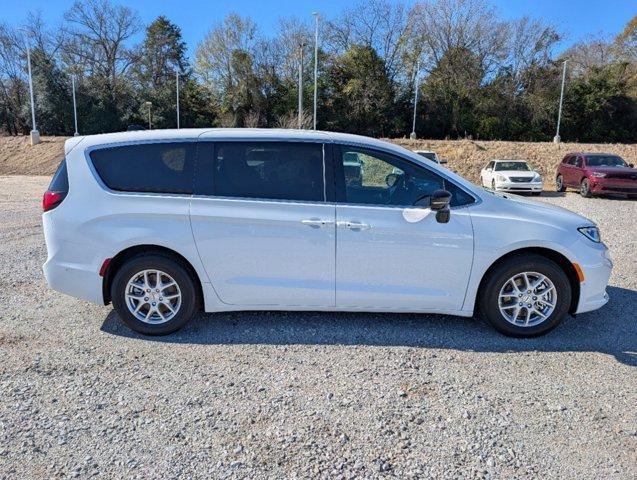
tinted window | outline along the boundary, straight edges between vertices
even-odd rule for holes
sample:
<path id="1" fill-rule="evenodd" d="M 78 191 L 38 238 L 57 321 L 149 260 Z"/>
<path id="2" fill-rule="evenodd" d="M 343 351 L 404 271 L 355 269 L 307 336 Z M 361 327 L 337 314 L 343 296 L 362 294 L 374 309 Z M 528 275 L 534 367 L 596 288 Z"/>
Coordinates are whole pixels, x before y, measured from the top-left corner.
<path id="1" fill-rule="evenodd" d="M 589 155 L 586 157 L 587 165 L 589 166 L 598 167 L 602 166 L 615 167 L 627 167 L 626 163 L 621 157 L 614 155 Z"/>
<path id="2" fill-rule="evenodd" d="M 340 162 L 342 163 L 344 196 L 347 203 L 376 205 L 405 206 L 412 206 L 416 201 L 424 198 L 426 205 L 426 197 L 430 196 L 435 190 L 446 189 L 452 193 L 452 206 L 464 205 L 475 201 L 472 197 L 454 184 L 431 171 L 399 158 L 388 154 L 345 146 L 340 146 Z"/>
<path id="3" fill-rule="evenodd" d="M 579 156 L 575 157 L 573 157 L 572 161 L 571 159 L 571 164 L 575 166 L 576 167 L 581 167 L 582 165 L 582 158 Z"/>
<path id="4" fill-rule="evenodd" d="M 324 185 L 323 148 L 321 144 L 276 142 L 227 142 L 215 144 L 213 165 L 214 193 L 219 196 L 253 198 L 304 201 L 325 201 Z"/>
<path id="5" fill-rule="evenodd" d="M 55 192 L 68 192 L 68 177 L 67 173 L 66 160 L 62 158 L 62 160 L 53 176 L 49 186 L 48 190 Z"/>
<path id="6" fill-rule="evenodd" d="M 121 191 L 191 194 L 193 187 L 193 173 L 196 148 L 196 143 L 192 142 L 186 143 L 176 143 L 139 144 L 95 150 L 89 154 L 93 164 L 102 181 L 111 189 Z"/>
<path id="7" fill-rule="evenodd" d="M 530 171 L 528 165 L 524 162 L 507 161 L 509 162 L 497 162 L 495 165 L 495 171 L 512 171 L 510 170 L 517 171 Z"/>

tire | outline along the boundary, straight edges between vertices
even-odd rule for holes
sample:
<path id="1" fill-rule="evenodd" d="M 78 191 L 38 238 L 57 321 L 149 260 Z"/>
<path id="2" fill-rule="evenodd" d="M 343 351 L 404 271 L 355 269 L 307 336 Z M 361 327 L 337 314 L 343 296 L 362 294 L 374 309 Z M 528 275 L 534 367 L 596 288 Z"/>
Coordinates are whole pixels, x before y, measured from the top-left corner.
<path id="1" fill-rule="evenodd" d="M 494 191 L 495 193 L 496 189 L 495 180 L 493 179 L 491 183 L 491 187 L 492 191 Z"/>
<path id="2" fill-rule="evenodd" d="M 111 287 L 111 297 L 114 308 L 124 323 L 134 331 L 147 335 L 165 335 L 176 331 L 183 327 L 193 316 L 197 309 L 199 300 L 195 282 L 186 266 L 180 261 L 168 256 L 156 253 L 136 255 L 119 268 L 114 277 Z M 139 318 L 129 308 L 129 300 L 126 295 L 127 291 L 135 295 L 130 301 L 134 307 L 139 307 L 139 315 L 146 315 L 149 319 L 145 321 Z M 174 281 L 175 285 L 157 288 L 157 271 L 161 273 L 161 284 L 170 285 L 170 280 Z M 150 271 L 147 278 L 148 282 L 144 284 L 143 271 Z M 137 281 L 133 287 L 129 282 L 137 277 Z M 138 295 L 145 290 L 149 296 Z M 163 293 L 167 298 L 160 297 Z M 169 310 L 174 309 L 174 314 Z M 152 287 L 146 290 L 146 286 Z"/>
<path id="3" fill-rule="evenodd" d="M 564 184 L 563 177 L 562 175 L 558 175 L 556 178 L 556 191 L 558 192 L 562 192 L 566 191 L 566 187 Z"/>
<path id="4" fill-rule="evenodd" d="M 532 195 L 535 196 L 540 196 L 542 192 L 532 192 Z"/>
<path id="5" fill-rule="evenodd" d="M 585 198 L 591 198 L 592 196 L 590 189 L 589 181 L 586 177 L 581 181 L 580 188 L 580 195 Z"/>
<path id="6" fill-rule="evenodd" d="M 547 333 L 558 325 L 568 313 L 572 296 L 571 287 L 566 273 L 554 262 L 545 257 L 535 254 L 521 254 L 510 257 L 499 264 L 489 273 L 480 291 L 478 302 L 479 310 L 483 317 L 497 330 L 504 335 L 522 338 L 534 337 Z M 536 323 L 529 321 L 529 326 L 523 326 L 529 310 L 524 306 L 520 307 L 518 320 L 512 321 L 508 320 L 500 310 L 500 293 L 509 291 L 510 280 L 518 275 L 523 275 L 526 271 L 532 284 L 543 274 L 553 285 L 557 297 L 552 297 L 554 304 L 553 310 L 549 312 L 548 303 L 537 307 L 547 313 L 547 317 L 543 319 L 537 314 L 533 313 L 531 317 L 536 319 Z M 530 294 L 523 290 L 522 299 L 515 294 L 504 300 L 503 306 L 514 305 L 504 312 L 508 312 L 511 318 L 519 305 L 518 300 L 523 303 L 528 301 L 535 308 L 534 298 L 546 298 L 549 303 L 551 292 L 543 284 L 539 287 L 540 295 L 533 295 L 533 289 Z M 546 297 L 541 296 L 541 291 L 549 291 Z"/>

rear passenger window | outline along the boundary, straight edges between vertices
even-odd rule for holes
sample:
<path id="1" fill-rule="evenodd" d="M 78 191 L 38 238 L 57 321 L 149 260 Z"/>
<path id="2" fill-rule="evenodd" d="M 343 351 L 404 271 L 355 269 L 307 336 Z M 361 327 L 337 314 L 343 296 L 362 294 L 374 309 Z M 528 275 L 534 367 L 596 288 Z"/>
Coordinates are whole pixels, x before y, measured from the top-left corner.
<path id="1" fill-rule="evenodd" d="M 213 171 L 214 192 L 217 196 L 303 201 L 325 201 L 324 178 L 323 149 L 321 144 L 277 142 L 215 142 Z"/>
<path id="2" fill-rule="evenodd" d="M 100 149 L 90 152 L 90 158 L 98 174 L 106 186 L 113 190 L 135 192 L 174 193 L 191 194 L 193 190 L 193 175 L 196 146 L 195 142 L 139 144 Z"/>

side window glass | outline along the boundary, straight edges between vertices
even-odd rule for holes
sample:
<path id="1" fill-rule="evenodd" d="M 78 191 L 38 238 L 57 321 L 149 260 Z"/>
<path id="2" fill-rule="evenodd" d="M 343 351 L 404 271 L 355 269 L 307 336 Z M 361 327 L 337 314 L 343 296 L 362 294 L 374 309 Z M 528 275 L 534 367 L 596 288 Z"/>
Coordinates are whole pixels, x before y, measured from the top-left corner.
<path id="1" fill-rule="evenodd" d="M 219 196 L 249 198 L 303 201 L 325 201 L 323 150 L 322 144 L 281 142 L 221 142 L 215 144 L 213 172 L 214 194 Z"/>
<path id="2" fill-rule="evenodd" d="M 135 144 L 95 150 L 89 154 L 94 167 L 103 182 L 112 190 L 134 192 L 175 193 L 190 194 L 193 190 L 193 175 L 196 146 L 195 142 L 184 142 L 174 143 Z"/>
<path id="3" fill-rule="evenodd" d="M 578 156 L 576 157 L 574 157 L 573 163 L 575 167 L 581 168 L 582 166 L 582 157 Z"/>
<path id="4" fill-rule="evenodd" d="M 374 152 L 354 147 L 340 146 L 340 157 L 344 178 L 345 202 L 355 204 L 398 206 L 412 206 L 417 200 L 424 199 L 426 204 L 427 199 L 435 190 L 448 188 L 452 194 L 452 205 L 459 205 L 473 202 L 473 198 L 450 182 L 445 182 L 443 178 L 425 168 L 421 168 L 411 163 L 391 155 L 380 152 Z"/>

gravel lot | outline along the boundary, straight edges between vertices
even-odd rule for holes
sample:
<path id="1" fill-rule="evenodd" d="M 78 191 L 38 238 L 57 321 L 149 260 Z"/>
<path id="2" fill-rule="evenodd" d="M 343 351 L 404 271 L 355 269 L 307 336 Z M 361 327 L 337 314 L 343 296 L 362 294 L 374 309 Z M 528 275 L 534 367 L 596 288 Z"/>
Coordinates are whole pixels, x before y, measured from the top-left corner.
<path id="1" fill-rule="evenodd" d="M 185 331 L 159 339 L 144 338 L 121 326 L 110 307 L 96 306 L 48 290 L 40 270 L 46 256 L 40 220 L 40 199 L 49 178 L 0 176 L 0 478 L 82 477 L 137 478 L 374 478 L 378 477 L 529 478 L 636 478 L 637 472 L 637 202 L 617 199 L 583 199 L 572 193 L 543 199 L 582 213 L 599 223 L 616 263 L 609 291 L 612 301 L 602 310 L 570 319 L 547 336 L 532 340 L 514 340 L 501 336 L 481 321 L 441 316 L 365 314 L 281 313 L 266 312 L 200 315 Z"/>

